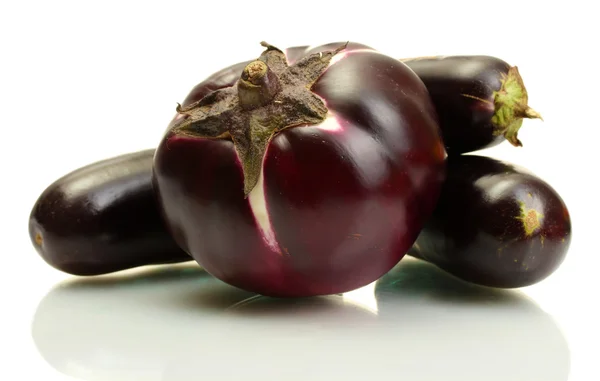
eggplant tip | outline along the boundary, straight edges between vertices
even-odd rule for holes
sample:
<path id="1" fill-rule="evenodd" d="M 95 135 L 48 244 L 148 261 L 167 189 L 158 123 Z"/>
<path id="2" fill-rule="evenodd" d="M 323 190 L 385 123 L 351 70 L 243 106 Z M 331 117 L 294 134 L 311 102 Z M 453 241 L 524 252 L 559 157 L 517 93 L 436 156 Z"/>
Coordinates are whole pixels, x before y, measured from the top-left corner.
<path id="1" fill-rule="evenodd" d="M 36 244 L 39 246 L 42 246 L 43 242 L 43 238 L 40 232 L 36 232 L 34 239 Z"/>

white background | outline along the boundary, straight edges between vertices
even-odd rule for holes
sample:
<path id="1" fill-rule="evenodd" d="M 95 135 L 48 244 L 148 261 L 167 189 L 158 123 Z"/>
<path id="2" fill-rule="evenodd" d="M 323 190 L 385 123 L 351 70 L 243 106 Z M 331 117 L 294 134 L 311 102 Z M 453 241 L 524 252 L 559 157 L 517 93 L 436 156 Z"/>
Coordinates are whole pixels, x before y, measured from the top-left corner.
<path id="1" fill-rule="evenodd" d="M 598 277 L 600 264 L 598 242 L 598 142 L 600 126 L 598 115 L 598 26 L 592 1 L 546 2 L 513 1 L 487 2 L 365 1 L 197 1 L 193 2 L 59 1 L 3 1 L 0 6 L 0 177 L 1 297 L 0 376 L 1 380 L 177 380 L 181 379 L 284 380 L 382 379 L 431 380 L 598 380 Z M 258 56 L 262 39 L 281 47 L 351 40 L 367 44 L 394 57 L 446 54 L 491 54 L 518 66 L 530 93 L 530 105 L 544 115 L 544 121 L 525 121 L 520 137 L 525 146 L 517 150 L 506 143 L 483 153 L 523 165 L 547 180 L 563 197 L 572 215 L 573 238 L 568 257 L 559 271 L 541 283 L 498 298 L 492 291 L 483 293 L 447 279 L 433 268 L 415 267 L 447 290 L 457 289 L 459 301 L 424 286 L 393 300 L 373 296 L 373 286 L 346 296 L 292 306 L 269 305 L 250 309 L 253 313 L 222 312 L 227 303 L 205 308 L 192 301 L 225 298 L 230 305 L 246 296 L 204 277 L 205 288 L 194 278 L 152 280 L 147 287 L 116 280 L 95 287 L 51 292 L 54 286 L 73 277 L 48 267 L 37 255 L 26 232 L 29 213 L 37 197 L 53 180 L 80 166 L 115 155 L 156 146 L 174 111 L 191 87 L 219 68 Z"/>

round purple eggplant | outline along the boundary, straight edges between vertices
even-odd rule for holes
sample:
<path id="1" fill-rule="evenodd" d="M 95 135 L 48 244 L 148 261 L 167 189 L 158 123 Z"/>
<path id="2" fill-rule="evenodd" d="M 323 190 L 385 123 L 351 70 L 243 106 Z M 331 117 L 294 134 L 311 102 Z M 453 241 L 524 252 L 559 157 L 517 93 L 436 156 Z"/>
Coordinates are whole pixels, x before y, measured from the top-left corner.
<path id="1" fill-rule="evenodd" d="M 524 118 L 541 118 L 540 114 L 528 106 L 528 94 L 517 67 L 513 66 L 498 58 L 490 56 L 435 56 L 430 57 L 402 59 L 424 82 L 431 96 L 438 114 L 445 146 L 449 155 L 471 152 L 495 146 L 507 139 L 513 146 L 523 146 L 517 135 Z"/>
<path id="2" fill-rule="evenodd" d="M 547 183 L 524 168 L 483 156 L 466 155 L 449 157 L 447 161 L 447 175 L 437 207 L 409 252 L 411 256 L 423 259 L 466 281 L 486 286 L 505 288 L 513 288 L 531 285 L 545 279 L 561 265 L 567 253 L 571 238 L 571 223 L 568 209 L 559 194 Z"/>
<path id="3" fill-rule="evenodd" d="M 152 168 L 154 148 L 119 156 L 94 163 L 76 170 L 59 179 L 44 190 L 34 205 L 29 218 L 29 233 L 31 241 L 40 255 L 48 264 L 61 271 L 76 275 L 98 275 L 145 265 L 173 263 L 193 260 L 175 242 L 166 230 L 157 206 L 152 183 Z"/>
<path id="4" fill-rule="evenodd" d="M 331 294 L 352 290 L 372 282 L 387 272 L 406 254 L 435 205 L 443 176 L 445 154 L 433 105 L 425 87 L 414 72 L 397 60 L 358 43 L 337 43 L 311 48 L 284 51 L 263 42 L 265 48 L 259 58 L 245 65 L 226 69 L 196 86 L 177 112 L 159 146 L 155 157 L 154 176 L 159 202 L 170 230 L 177 242 L 214 276 L 237 287 L 269 296 L 292 297 Z"/>

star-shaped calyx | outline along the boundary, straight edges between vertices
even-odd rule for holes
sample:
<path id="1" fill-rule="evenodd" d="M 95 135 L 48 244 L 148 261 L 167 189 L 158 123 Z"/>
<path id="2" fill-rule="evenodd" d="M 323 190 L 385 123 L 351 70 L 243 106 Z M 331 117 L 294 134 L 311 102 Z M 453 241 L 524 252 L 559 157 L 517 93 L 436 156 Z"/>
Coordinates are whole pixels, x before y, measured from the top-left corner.
<path id="1" fill-rule="evenodd" d="M 261 42 L 266 49 L 259 58 L 245 67 L 240 78 L 233 86 L 213 91 L 200 100 L 185 107 L 177 106 L 177 112 L 186 116 L 173 126 L 172 132 L 201 138 L 231 139 L 242 163 L 244 178 L 244 192 L 247 197 L 259 180 L 263 160 L 268 144 L 276 133 L 291 127 L 320 123 L 325 119 L 328 111 L 322 99 L 311 91 L 311 87 L 329 65 L 332 58 L 348 45 L 344 44 L 335 50 L 308 55 L 289 67 L 284 52 L 271 45 Z"/>

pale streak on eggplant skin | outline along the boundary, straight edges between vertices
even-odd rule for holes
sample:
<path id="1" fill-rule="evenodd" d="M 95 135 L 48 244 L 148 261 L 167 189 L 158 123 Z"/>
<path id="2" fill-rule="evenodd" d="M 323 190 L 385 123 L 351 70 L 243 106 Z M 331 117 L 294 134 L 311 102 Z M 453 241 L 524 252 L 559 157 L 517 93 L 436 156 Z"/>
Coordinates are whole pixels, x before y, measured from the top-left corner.
<path id="1" fill-rule="evenodd" d="M 281 250 L 275 236 L 275 234 L 268 212 L 265 192 L 264 187 L 264 162 L 259 177 L 258 182 L 249 195 L 248 200 L 251 209 L 265 244 L 275 252 L 281 254 Z"/>

